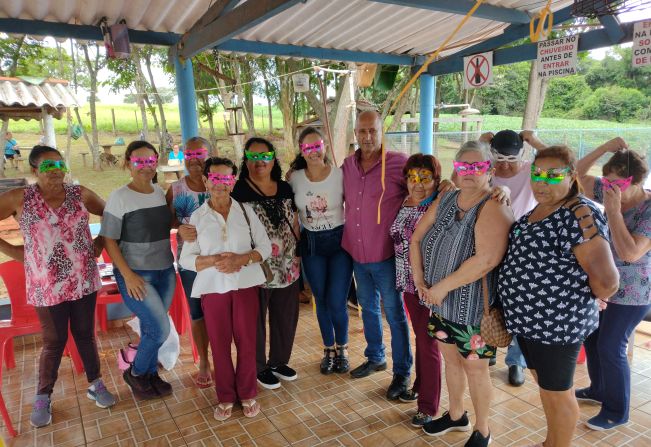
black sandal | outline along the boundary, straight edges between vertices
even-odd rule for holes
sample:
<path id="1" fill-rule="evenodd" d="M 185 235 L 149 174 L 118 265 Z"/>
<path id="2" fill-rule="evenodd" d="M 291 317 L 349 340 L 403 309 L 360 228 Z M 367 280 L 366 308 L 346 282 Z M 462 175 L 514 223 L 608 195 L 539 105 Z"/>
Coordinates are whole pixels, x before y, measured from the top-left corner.
<path id="1" fill-rule="evenodd" d="M 348 346 L 347 345 L 337 345 L 336 350 L 336 355 L 334 359 L 334 371 L 338 373 L 345 373 L 349 371 L 350 367 L 348 357 L 346 351 Z"/>
<path id="2" fill-rule="evenodd" d="M 324 350 L 324 356 L 321 362 L 320 366 L 320 370 L 322 374 L 326 375 L 330 374 L 334 372 L 334 365 L 336 357 L 335 354 L 335 349 L 326 347 Z"/>

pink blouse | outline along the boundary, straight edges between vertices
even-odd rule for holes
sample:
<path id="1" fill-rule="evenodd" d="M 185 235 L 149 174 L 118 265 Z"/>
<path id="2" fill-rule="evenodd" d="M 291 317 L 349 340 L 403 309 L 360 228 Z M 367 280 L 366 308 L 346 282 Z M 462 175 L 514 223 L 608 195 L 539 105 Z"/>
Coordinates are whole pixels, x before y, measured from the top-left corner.
<path id="1" fill-rule="evenodd" d="M 74 301 L 99 290 L 101 285 L 89 227 L 88 213 L 81 199 L 81 188 L 76 185 L 64 184 L 66 198 L 60 207 L 53 209 L 45 202 L 37 185 L 31 185 L 25 188 L 23 210 L 19 223 L 24 239 L 24 261 L 28 304 L 40 307 L 56 305 L 66 301 Z"/>

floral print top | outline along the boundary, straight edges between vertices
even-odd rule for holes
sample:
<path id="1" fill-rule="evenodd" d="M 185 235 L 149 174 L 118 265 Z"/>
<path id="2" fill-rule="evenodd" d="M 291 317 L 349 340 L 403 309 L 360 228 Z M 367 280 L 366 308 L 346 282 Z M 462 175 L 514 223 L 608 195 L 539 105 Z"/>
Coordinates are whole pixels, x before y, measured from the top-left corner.
<path id="1" fill-rule="evenodd" d="M 421 206 L 407 206 L 403 205 L 398 214 L 389 231 L 390 235 L 394 242 L 396 269 L 396 286 L 397 290 L 412 294 L 416 294 L 416 289 L 414 283 L 410 264 L 409 253 L 409 247 L 411 238 L 418 222 L 428 209 L 429 205 Z"/>
<path id="2" fill-rule="evenodd" d="M 245 179 L 239 179 L 236 184 L 231 195 L 237 201 L 249 204 L 255 212 L 264 226 L 271 242 L 272 250 L 271 255 L 266 261 L 274 274 L 274 279 L 265 286 L 271 288 L 284 288 L 298 280 L 300 272 L 300 260 L 296 255 L 297 240 L 289 223 L 295 222 L 296 210 L 292 188 L 287 182 L 282 181 L 278 182 L 276 195 L 271 197 L 261 195 L 251 187 Z"/>
<path id="3" fill-rule="evenodd" d="M 77 185 L 64 184 L 65 198 L 61 206 L 53 210 L 44 200 L 37 185 L 31 185 L 25 188 L 23 210 L 19 223 L 24 239 L 24 263 L 28 303 L 38 307 L 53 306 L 63 302 L 77 300 L 98 290 L 101 286 L 89 225 L 88 213 L 81 199 L 81 188 Z"/>
<path id="4" fill-rule="evenodd" d="M 651 251 L 648 252 L 637 261 L 630 263 L 622 260 L 618 257 L 611 239 L 611 248 L 620 276 L 620 286 L 618 292 L 608 300 L 616 304 L 641 306 L 651 304 L 651 285 L 650 281 L 651 271 Z M 637 207 L 626 210 L 623 214 L 626 227 L 633 235 L 639 235 L 651 239 L 651 199 L 641 202 Z M 603 197 L 601 177 L 596 177 L 594 184 L 594 200 L 603 204 Z"/>

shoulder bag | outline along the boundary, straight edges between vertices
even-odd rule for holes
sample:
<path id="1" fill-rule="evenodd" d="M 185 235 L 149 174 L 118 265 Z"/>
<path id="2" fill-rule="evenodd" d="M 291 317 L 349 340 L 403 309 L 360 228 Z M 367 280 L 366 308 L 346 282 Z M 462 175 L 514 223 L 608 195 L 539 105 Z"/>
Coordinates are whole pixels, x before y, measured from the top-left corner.
<path id="1" fill-rule="evenodd" d="M 266 260 L 260 261 L 260 266 L 264 274 L 265 278 L 265 283 L 268 284 L 272 282 L 274 278 L 274 275 L 271 269 Z M 251 246 L 252 249 L 255 249 L 255 245 L 252 232 L 251 224 L 247 212 L 241 202 L 237 202 L 241 209 L 243 213 L 248 226 L 250 236 Z"/>

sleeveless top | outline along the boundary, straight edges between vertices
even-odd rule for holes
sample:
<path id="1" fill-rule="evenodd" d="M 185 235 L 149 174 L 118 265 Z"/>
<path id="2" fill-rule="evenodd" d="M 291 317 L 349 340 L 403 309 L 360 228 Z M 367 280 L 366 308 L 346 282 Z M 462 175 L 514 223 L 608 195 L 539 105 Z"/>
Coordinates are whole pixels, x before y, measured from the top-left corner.
<path id="1" fill-rule="evenodd" d="M 178 221 L 182 224 L 188 224 L 193 213 L 210 198 L 210 194 L 206 191 L 202 192 L 197 192 L 189 188 L 186 181 L 187 177 L 183 177 L 172 184 L 172 189 L 173 197 L 172 204 Z M 177 235 L 178 246 L 177 251 L 177 259 L 179 259 L 183 243 L 183 240 Z"/>
<path id="2" fill-rule="evenodd" d="M 423 262 L 425 284 L 432 286 L 457 270 L 463 262 L 475 254 L 475 238 L 474 233 L 477 217 L 483 205 L 491 196 L 486 197 L 467 211 L 461 219 L 457 220 L 458 211 L 464 212 L 457 205 L 459 190 L 443 195 L 439 204 L 435 223 L 426 233 L 421 243 L 421 251 Z M 447 320 L 459 324 L 476 326 L 480 324 L 483 310 L 483 301 L 482 280 L 480 279 L 450 291 L 441 306 L 430 306 L 432 310 Z M 494 301 L 497 275 L 498 270 L 495 269 L 487 274 L 490 304 Z"/>
<path id="3" fill-rule="evenodd" d="M 390 228 L 389 232 L 394 243 L 396 270 L 396 287 L 398 291 L 416 294 L 410 263 L 409 254 L 409 249 L 410 241 L 416 226 L 420 219 L 425 213 L 430 205 L 408 206 L 403 205 Z"/>
<path id="4" fill-rule="evenodd" d="M 88 213 L 81 199 L 81 188 L 76 185 L 64 184 L 65 198 L 61 206 L 53 210 L 44 200 L 36 184 L 25 187 L 23 210 L 19 223 L 24 239 L 24 264 L 26 280 L 27 303 L 39 307 L 56 305 L 66 301 L 75 301 L 98 290 L 101 286 L 89 224 Z"/>

